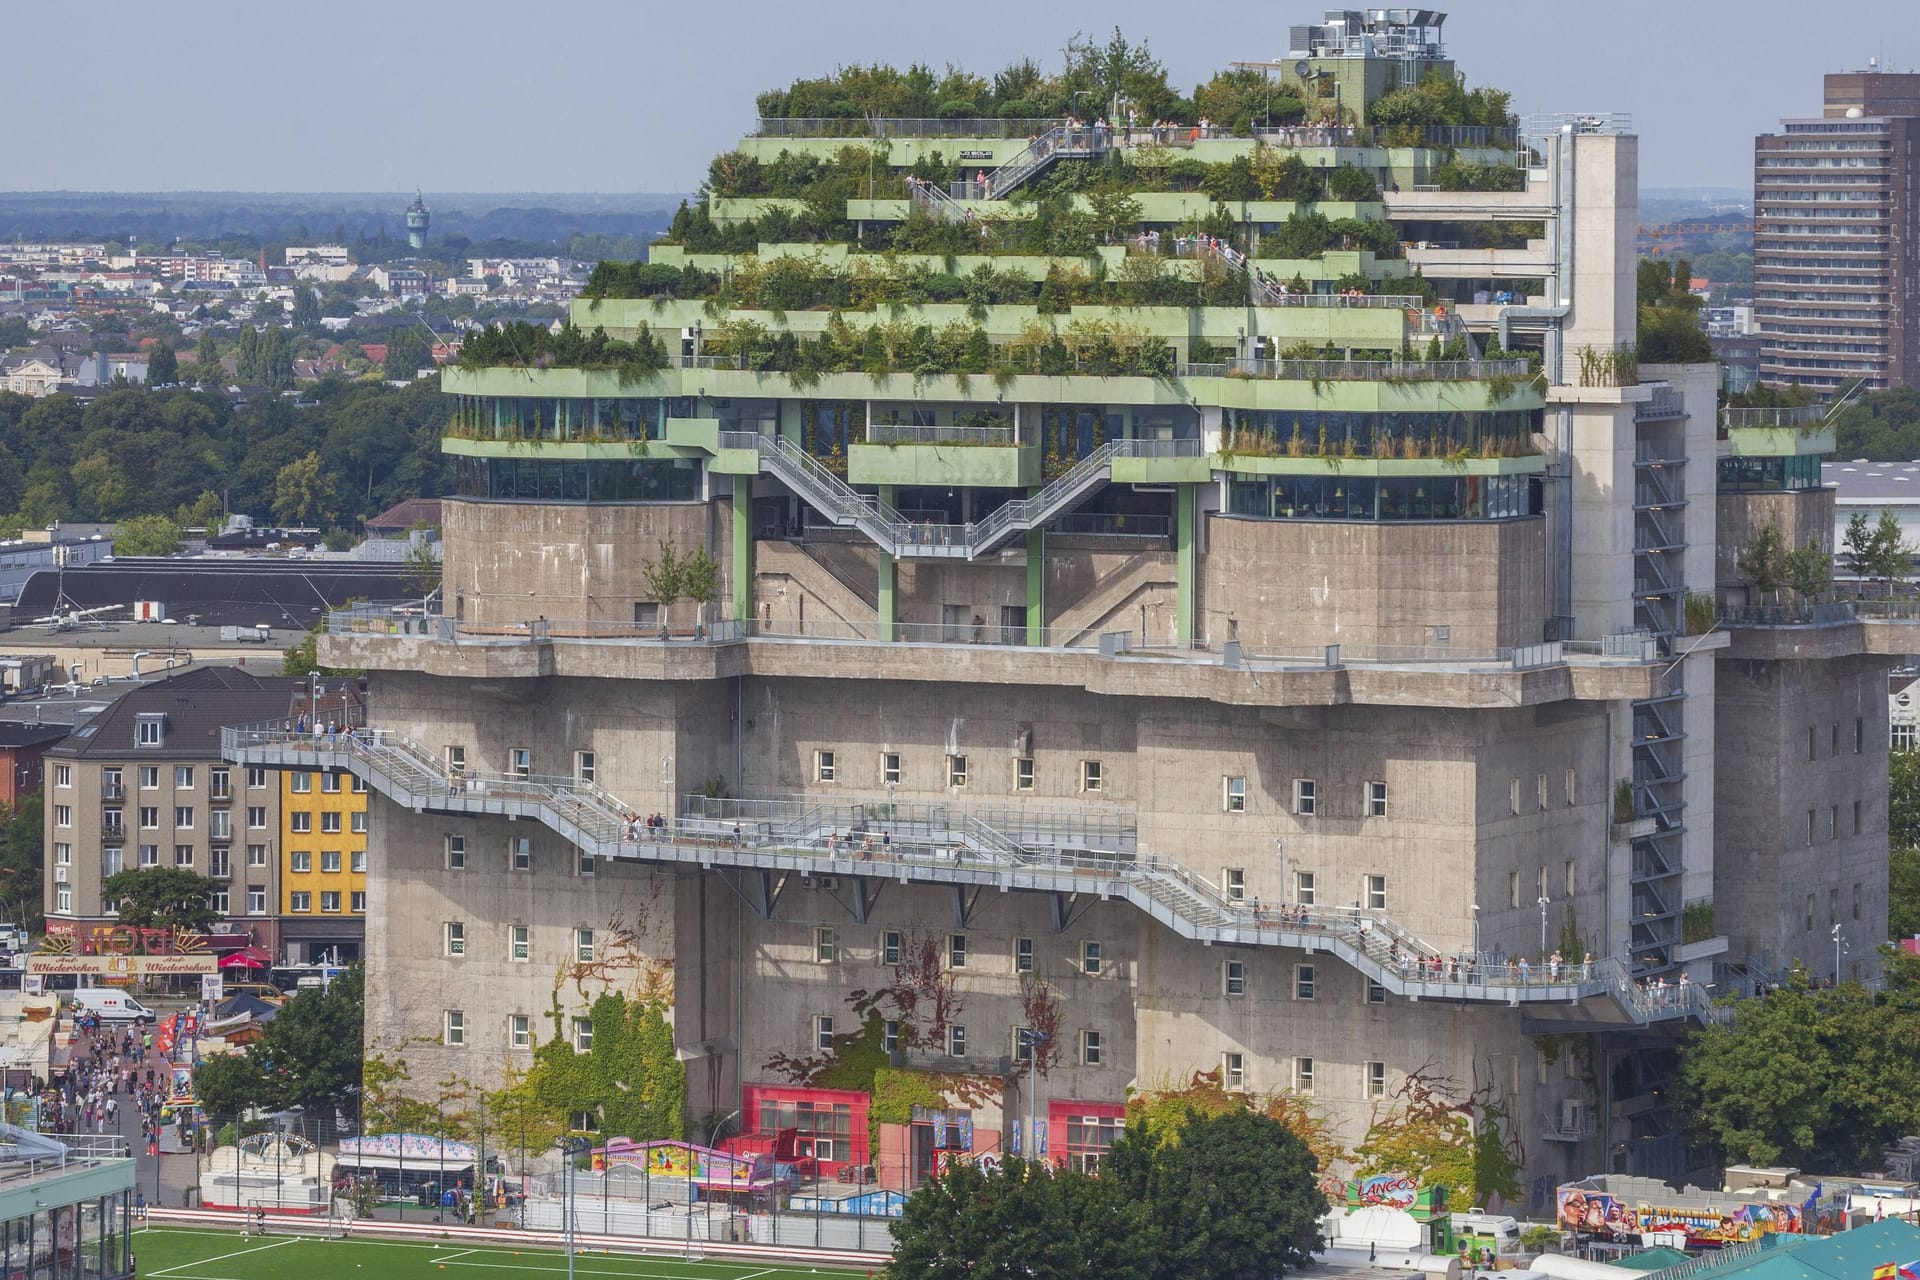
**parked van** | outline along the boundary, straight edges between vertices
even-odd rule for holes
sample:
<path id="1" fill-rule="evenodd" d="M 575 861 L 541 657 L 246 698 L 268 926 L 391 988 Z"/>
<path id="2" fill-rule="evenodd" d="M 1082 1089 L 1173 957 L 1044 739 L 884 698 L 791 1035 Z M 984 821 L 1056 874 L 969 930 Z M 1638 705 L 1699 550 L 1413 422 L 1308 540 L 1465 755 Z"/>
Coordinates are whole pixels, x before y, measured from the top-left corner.
<path id="1" fill-rule="evenodd" d="M 80 1012 L 93 1014 L 105 1021 L 157 1021 L 157 1014 L 126 992 L 108 988 L 79 988 L 71 992 L 71 1005 Z"/>
<path id="2" fill-rule="evenodd" d="M 1520 1234 L 1519 1222 L 1511 1216 L 1488 1214 L 1476 1207 L 1469 1212 L 1450 1214 L 1451 1222 L 1456 1237 L 1476 1247 L 1492 1246 L 1498 1253 L 1518 1246 Z"/>

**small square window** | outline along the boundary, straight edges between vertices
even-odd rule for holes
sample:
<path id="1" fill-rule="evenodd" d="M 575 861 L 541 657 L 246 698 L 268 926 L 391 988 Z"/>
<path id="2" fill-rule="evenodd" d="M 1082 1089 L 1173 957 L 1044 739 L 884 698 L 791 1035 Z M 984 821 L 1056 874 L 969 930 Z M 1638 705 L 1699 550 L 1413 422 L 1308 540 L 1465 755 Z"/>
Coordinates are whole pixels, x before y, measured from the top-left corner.
<path id="1" fill-rule="evenodd" d="M 1016 790 L 1023 791 L 1030 791 L 1035 789 L 1035 763 L 1033 757 L 1017 757 L 1016 762 Z"/>
<path id="2" fill-rule="evenodd" d="M 530 959 L 530 927 L 522 924 L 510 925 L 510 960 L 516 962 L 524 962 Z"/>
<path id="3" fill-rule="evenodd" d="M 1315 905 L 1315 876 L 1313 872 L 1303 871 L 1296 871 L 1293 878 L 1294 900 L 1297 905 L 1310 906 Z"/>
<path id="4" fill-rule="evenodd" d="M 1083 1066 L 1098 1066 L 1102 1064 L 1103 1049 L 1101 1032 L 1093 1030 L 1083 1030 L 1080 1034 L 1080 1058 Z"/>
<path id="5" fill-rule="evenodd" d="M 1231 1090 L 1243 1090 L 1246 1086 L 1244 1055 L 1236 1052 L 1222 1053 L 1221 1063 L 1222 1087 Z"/>
<path id="6" fill-rule="evenodd" d="M 1376 1005 L 1384 1005 L 1386 1001 L 1386 990 L 1383 985 L 1369 978 L 1366 985 L 1366 1003 Z"/>
<path id="7" fill-rule="evenodd" d="M 512 748 L 509 753 L 509 771 L 516 779 L 525 780 L 531 778 L 531 753 L 529 748 Z"/>
<path id="8" fill-rule="evenodd" d="M 322 832 L 328 834 L 339 834 L 342 829 L 342 814 L 337 811 L 330 811 L 321 813 L 322 825 Z"/>
<path id="9" fill-rule="evenodd" d="M 896 966 L 902 962 L 902 935 L 899 931 L 889 930 L 883 932 L 881 941 L 880 960 L 883 965 Z"/>
<path id="10" fill-rule="evenodd" d="M 1082 973 L 1092 976 L 1098 976 L 1102 971 L 1102 944 L 1097 941 L 1086 941 L 1082 943 L 1081 964 Z"/>
<path id="11" fill-rule="evenodd" d="M 191 806 L 175 806 L 174 825 L 179 830 L 192 830 L 195 826 L 195 809 Z"/>
<path id="12" fill-rule="evenodd" d="M 1225 897 L 1231 902 L 1243 902 L 1246 898 L 1245 870 L 1243 868 L 1229 867 L 1222 870 L 1222 886 Z"/>
<path id="13" fill-rule="evenodd" d="M 966 1027 L 962 1024 L 952 1024 L 948 1027 L 947 1046 L 948 1055 L 957 1058 L 966 1056 Z"/>
<path id="14" fill-rule="evenodd" d="M 447 1046 L 454 1047 L 464 1046 L 465 1040 L 465 1024 L 463 1011 L 449 1010 L 444 1013 L 443 1028 L 443 1041 Z"/>
<path id="15" fill-rule="evenodd" d="M 835 752 L 828 750 L 821 750 L 815 752 L 815 781 L 829 784 L 835 780 Z"/>
<path id="16" fill-rule="evenodd" d="M 576 1016 L 571 1019 L 572 1038 L 575 1050 L 582 1053 L 591 1052 L 594 1041 L 594 1027 L 590 1017 Z"/>
<path id="17" fill-rule="evenodd" d="M 1102 790 L 1103 780 L 1103 769 L 1102 762 L 1097 760 L 1082 760 L 1081 765 L 1081 791 L 1086 792 L 1098 792 Z"/>
<path id="18" fill-rule="evenodd" d="M 1296 1057 L 1293 1061 L 1293 1088 L 1296 1093 L 1310 1096 L 1314 1091 L 1314 1060 L 1310 1057 Z"/>
<path id="19" fill-rule="evenodd" d="M 968 758 L 963 755 L 948 755 L 947 762 L 948 786 L 952 788 L 964 788 L 968 781 Z"/>
<path id="20" fill-rule="evenodd" d="M 350 912 L 365 914 L 367 906 L 367 895 L 365 891 L 350 891 Z"/>
<path id="21" fill-rule="evenodd" d="M 312 855 L 310 851 L 289 851 L 289 871 L 295 873 L 309 873 L 312 869 Z"/>
<path id="22" fill-rule="evenodd" d="M 320 775 L 322 794 L 339 794 L 341 790 L 341 775 L 334 772 L 328 772 Z"/>
<path id="23" fill-rule="evenodd" d="M 1387 784 L 1383 781 L 1372 781 L 1367 784 L 1366 811 L 1369 817 L 1384 817 L 1387 813 Z"/>
<path id="24" fill-rule="evenodd" d="M 268 848 L 265 844 L 248 844 L 245 863 L 250 867 L 263 867 L 267 866 Z"/>
<path id="25" fill-rule="evenodd" d="M 365 835 L 368 831 L 368 814 L 364 811 L 355 811 L 350 816 L 350 833 Z"/>
<path id="26" fill-rule="evenodd" d="M 138 772 L 139 786 L 141 790 L 156 790 L 159 786 L 159 770 L 157 766 L 140 766 Z"/>
<path id="27" fill-rule="evenodd" d="M 595 931 L 591 928 L 582 927 L 575 930 L 576 961 L 580 963 L 593 963 L 596 952 Z"/>
<path id="28" fill-rule="evenodd" d="M 948 968 L 953 969 L 962 969 L 966 967 L 968 950 L 967 945 L 967 934 L 954 934 L 948 936 Z"/>
<path id="29" fill-rule="evenodd" d="M 267 828 L 267 808 L 263 806 L 250 806 L 247 810 L 247 825 L 249 830 L 263 830 Z"/>
<path id="30" fill-rule="evenodd" d="M 901 755 L 896 752 L 884 752 L 882 756 L 882 779 L 883 785 L 896 786 L 901 782 Z"/>
<path id="31" fill-rule="evenodd" d="M 510 1037 L 511 1047 L 518 1049 L 528 1049 L 531 1045 L 530 1016 L 523 1014 L 516 1014 L 510 1016 Z"/>
<path id="32" fill-rule="evenodd" d="M 296 834 L 306 834 L 312 832 L 312 813 L 303 811 L 296 811 L 289 814 L 289 831 Z"/>
<path id="33" fill-rule="evenodd" d="M 578 874 L 583 877 L 596 875 L 596 867 L 594 855 L 583 850 L 579 855 L 578 864 Z"/>
<path id="34" fill-rule="evenodd" d="M 1029 973 L 1034 969 L 1034 948 L 1032 938 L 1015 938 L 1014 959 L 1016 972 Z"/>
<path id="35" fill-rule="evenodd" d="M 1243 813 L 1246 809 L 1246 778 L 1242 776 L 1229 776 L 1224 779 L 1224 811 L 1231 813 Z"/>
<path id="36" fill-rule="evenodd" d="M 293 772 L 288 775 L 289 791 L 296 794 L 307 794 L 312 792 L 312 774 L 307 772 Z"/>
<path id="37" fill-rule="evenodd" d="M 1245 962 L 1237 960 L 1228 960 L 1223 962 L 1222 971 L 1222 993 L 1229 996 L 1240 996 L 1245 994 L 1246 986 Z"/>
<path id="38" fill-rule="evenodd" d="M 1384 1061 L 1370 1060 L 1365 1063 L 1365 1096 L 1371 1099 L 1380 1099 L 1386 1096 L 1387 1069 Z"/>
<path id="39" fill-rule="evenodd" d="M 1313 816 L 1316 811 L 1316 782 L 1311 779 L 1295 779 L 1293 785 L 1294 813 L 1299 816 Z"/>
<path id="40" fill-rule="evenodd" d="M 174 866 L 182 868 L 190 868 L 194 865 L 195 857 L 195 848 L 191 845 L 176 845 Z"/>
<path id="41" fill-rule="evenodd" d="M 263 767 L 249 767 L 246 776 L 246 784 L 249 789 L 264 789 L 267 784 L 267 770 Z"/>
<path id="42" fill-rule="evenodd" d="M 466 866 L 466 850 L 465 837 L 461 835 L 447 835 L 445 849 L 447 868 L 451 870 L 464 870 Z"/>
<path id="43" fill-rule="evenodd" d="M 341 905 L 341 895 L 339 891 L 321 891 L 321 913 L 339 913 Z"/>
<path id="44" fill-rule="evenodd" d="M 294 913 L 311 913 L 311 891 L 298 891 L 290 894 L 290 911 Z"/>
<path id="45" fill-rule="evenodd" d="M 1315 998 L 1316 975 L 1314 966 L 1309 964 L 1300 964 L 1295 966 L 1294 996 L 1297 1000 L 1310 1001 Z"/>
<path id="46" fill-rule="evenodd" d="M 352 850 L 349 855 L 349 872 L 359 874 L 365 874 L 367 870 L 367 850 Z"/>
<path id="47" fill-rule="evenodd" d="M 824 964 L 834 962 L 836 955 L 835 932 L 831 927 L 816 927 L 813 932 L 813 949 L 815 962 Z"/>
<path id="48" fill-rule="evenodd" d="M 1372 874 L 1365 876 L 1365 900 L 1367 908 L 1371 910 L 1385 910 L 1387 906 L 1387 883 L 1385 875 Z"/>
<path id="49" fill-rule="evenodd" d="M 449 956 L 463 956 L 465 951 L 464 924 L 460 922 L 449 922 L 444 925 L 445 943 L 445 953 Z"/>

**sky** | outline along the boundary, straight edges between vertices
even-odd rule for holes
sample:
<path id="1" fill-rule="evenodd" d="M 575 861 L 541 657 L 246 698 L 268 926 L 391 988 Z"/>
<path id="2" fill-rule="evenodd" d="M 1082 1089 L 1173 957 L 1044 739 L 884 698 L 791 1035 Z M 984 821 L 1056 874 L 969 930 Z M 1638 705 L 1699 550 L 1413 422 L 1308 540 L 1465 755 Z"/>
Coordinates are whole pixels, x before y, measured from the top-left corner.
<path id="1" fill-rule="evenodd" d="M 853 62 L 955 64 L 985 75 L 1029 54 L 1051 70 L 1077 30 L 1147 40 L 1183 93 L 1231 60 L 1283 58 L 1289 24 L 1318 21 L 1327 3 L 1110 0 L 1099 6 L 1032 1 L 725 0 L 718 4 L 629 0 L 466 0 L 436 5 L 340 0 L 316 7 L 283 0 L 94 0 L 78 12 L 57 0 L 0 2 L 7 57 L 0 81 L 0 190 L 96 190 L 662 192 L 694 190 L 712 157 L 751 129 L 756 93 Z M 1445 5 L 1447 45 L 1469 84 L 1509 88 L 1518 112 L 1629 112 L 1641 137 L 1642 187 L 1750 187 L 1752 138 L 1786 116 L 1818 114 L 1824 71 L 1920 64 L 1919 0 L 1460 0 Z"/>

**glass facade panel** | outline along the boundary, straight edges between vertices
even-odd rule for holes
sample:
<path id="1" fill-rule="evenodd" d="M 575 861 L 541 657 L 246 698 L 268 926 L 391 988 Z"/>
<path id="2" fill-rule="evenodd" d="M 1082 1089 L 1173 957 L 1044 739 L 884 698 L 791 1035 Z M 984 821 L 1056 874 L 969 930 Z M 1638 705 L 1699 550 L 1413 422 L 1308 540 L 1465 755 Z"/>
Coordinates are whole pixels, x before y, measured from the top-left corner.
<path id="1" fill-rule="evenodd" d="M 1329 476 L 1285 476 L 1234 479 L 1229 485 L 1229 508 L 1232 515 L 1271 519 L 1375 521 L 1490 520 L 1541 514 L 1537 490 L 1528 476 L 1484 476 L 1442 475 L 1380 478 Z"/>
<path id="2" fill-rule="evenodd" d="M 1774 456 L 1729 457 L 1718 460 L 1718 488 L 1722 491 L 1788 491 L 1821 487 L 1821 458 L 1816 455 L 1782 457 Z"/>
<path id="3" fill-rule="evenodd" d="M 664 458 L 590 461 L 540 458 L 462 458 L 458 474 L 459 494 L 464 497 L 547 502 L 658 502 L 693 501 L 700 499 L 702 467 L 692 459 Z"/>

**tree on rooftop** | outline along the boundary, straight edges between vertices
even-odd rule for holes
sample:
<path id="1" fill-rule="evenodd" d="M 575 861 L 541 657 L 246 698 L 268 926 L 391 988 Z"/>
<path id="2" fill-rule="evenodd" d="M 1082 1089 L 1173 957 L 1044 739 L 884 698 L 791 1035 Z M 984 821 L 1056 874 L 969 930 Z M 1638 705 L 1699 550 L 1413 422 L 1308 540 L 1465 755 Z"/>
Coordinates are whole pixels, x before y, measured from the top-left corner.
<path id="1" fill-rule="evenodd" d="M 1070 39 L 1064 50 L 1064 71 L 1061 77 L 1068 113 L 1089 120 L 1114 112 L 1116 99 L 1122 117 L 1130 107 L 1140 119 L 1151 121 L 1166 114 L 1178 97 L 1168 85 L 1165 69 L 1151 53 L 1149 41 L 1130 42 L 1117 25 L 1104 45 L 1081 32 Z"/>

